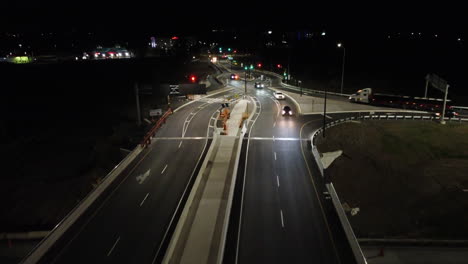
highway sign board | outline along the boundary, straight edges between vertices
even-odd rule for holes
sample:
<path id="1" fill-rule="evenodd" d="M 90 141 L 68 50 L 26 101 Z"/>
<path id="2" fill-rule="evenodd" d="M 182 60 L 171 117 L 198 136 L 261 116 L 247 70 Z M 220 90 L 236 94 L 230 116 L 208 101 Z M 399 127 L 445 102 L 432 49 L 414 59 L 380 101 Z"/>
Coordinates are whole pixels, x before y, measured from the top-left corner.
<path id="1" fill-rule="evenodd" d="M 430 74 L 426 75 L 426 80 L 430 82 L 433 87 L 443 92 L 445 92 L 446 89 L 448 84 L 447 83 L 446 81 L 435 74 Z"/>
<path id="2" fill-rule="evenodd" d="M 170 85 L 170 93 L 168 94 L 173 95 L 179 95 L 180 93 L 179 89 L 179 85 Z"/>

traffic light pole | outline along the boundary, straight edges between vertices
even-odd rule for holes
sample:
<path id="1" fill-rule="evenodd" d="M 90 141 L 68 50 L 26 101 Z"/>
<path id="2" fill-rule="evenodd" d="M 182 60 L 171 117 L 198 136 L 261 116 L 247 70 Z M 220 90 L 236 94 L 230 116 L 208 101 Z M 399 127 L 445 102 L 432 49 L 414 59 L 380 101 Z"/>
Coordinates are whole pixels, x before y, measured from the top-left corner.
<path id="1" fill-rule="evenodd" d="M 247 70 L 245 70 L 245 88 L 244 97 L 248 96 L 247 95 Z"/>

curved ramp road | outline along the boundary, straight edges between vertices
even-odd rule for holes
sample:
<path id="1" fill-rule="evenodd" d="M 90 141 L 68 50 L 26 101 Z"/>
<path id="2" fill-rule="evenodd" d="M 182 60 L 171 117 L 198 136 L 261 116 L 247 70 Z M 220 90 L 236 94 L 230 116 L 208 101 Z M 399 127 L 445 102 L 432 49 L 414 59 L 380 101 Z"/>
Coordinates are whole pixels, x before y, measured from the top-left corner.
<path id="1" fill-rule="evenodd" d="M 52 263 L 153 263 L 157 255 L 163 255 L 161 244 L 164 238 L 169 239 L 171 234 L 166 234 L 169 224 L 199 160 L 209 140 L 207 136 L 214 130 L 208 126 L 213 124 L 212 118 L 220 107 L 219 99 L 208 99 L 190 104 L 171 115 L 165 124 L 157 133 L 150 147 L 150 151 L 144 156 L 122 182 L 84 223 L 67 243 L 62 246 Z M 218 94 L 213 98 L 222 98 L 226 95 L 232 95 L 240 91 L 233 90 Z"/>

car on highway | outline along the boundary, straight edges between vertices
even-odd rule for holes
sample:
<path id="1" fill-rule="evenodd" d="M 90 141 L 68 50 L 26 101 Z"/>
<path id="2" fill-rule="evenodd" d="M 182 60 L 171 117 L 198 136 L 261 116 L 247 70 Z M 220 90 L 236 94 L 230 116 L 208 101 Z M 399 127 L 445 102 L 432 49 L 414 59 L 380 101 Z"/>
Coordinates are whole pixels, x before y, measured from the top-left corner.
<path id="1" fill-rule="evenodd" d="M 288 106 L 287 105 L 283 107 L 282 111 L 282 115 L 285 116 L 292 116 L 293 114 L 292 109 Z"/>
<path id="2" fill-rule="evenodd" d="M 276 90 L 273 94 L 275 98 L 279 100 L 281 99 L 285 99 L 285 97 L 283 93 L 281 92 L 277 92 Z"/>
<path id="3" fill-rule="evenodd" d="M 456 112 L 452 110 L 447 110 L 445 113 L 445 117 L 451 118 L 455 118 L 459 116 L 460 115 Z M 431 115 L 434 117 L 439 117 L 443 114 L 439 112 L 436 112 Z"/>
<path id="4" fill-rule="evenodd" d="M 231 80 L 238 80 L 239 78 L 240 77 L 236 74 L 231 74 L 230 77 Z"/>
<path id="5" fill-rule="evenodd" d="M 255 83 L 254 87 L 257 88 L 264 88 L 264 84 L 260 82 L 255 82 Z"/>

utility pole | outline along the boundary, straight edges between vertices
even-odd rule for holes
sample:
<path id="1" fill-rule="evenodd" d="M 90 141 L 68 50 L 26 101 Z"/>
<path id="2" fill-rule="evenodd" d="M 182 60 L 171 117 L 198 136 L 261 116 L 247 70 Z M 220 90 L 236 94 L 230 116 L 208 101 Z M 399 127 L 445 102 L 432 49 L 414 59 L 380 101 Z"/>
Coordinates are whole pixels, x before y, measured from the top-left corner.
<path id="1" fill-rule="evenodd" d="M 341 94 L 343 94 L 344 79 L 345 61 L 345 47 L 343 47 L 343 55 L 342 70 L 341 86 Z"/>
<path id="2" fill-rule="evenodd" d="M 247 95 L 247 70 L 245 70 L 245 88 L 244 97 L 248 96 Z"/>
<path id="3" fill-rule="evenodd" d="M 446 104 L 447 98 L 449 86 L 447 83 L 445 90 L 445 94 L 444 96 L 443 107 L 442 114 L 440 122 L 441 124 L 445 124 L 445 123 L 444 117 L 445 118 Z"/>
<path id="4" fill-rule="evenodd" d="M 424 98 L 427 98 L 427 93 L 429 81 L 429 80 L 426 76 L 426 82 L 425 89 Z"/>
<path id="5" fill-rule="evenodd" d="M 302 97 L 303 93 L 301 82 L 300 80 L 298 83 L 298 84 L 300 88 L 300 97 Z"/>
<path id="6" fill-rule="evenodd" d="M 325 132 L 326 128 L 325 130 L 326 124 L 326 108 L 327 92 L 327 86 L 325 86 L 324 104 L 323 123 L 323 133 L 322 135 L 324 139 L 325 137 Z"/>
<path id="7" fill-rule="evenodd" d="M 136 103 L 137 120 L 137 126 L 141 126 L 141 115 L 140 111 L 139 94 L 138 84 L 136 81 L 134 84 L 135 93 Z"/>
<path id="8" fill-rule="evenodd" d="M 289 53 L 288 55 L 288 62 L 287 77 L 287 84 L 289 84 L 290 74 L 290 55 Z M 290 53 L 290 49 L 289 52 Z"/>

